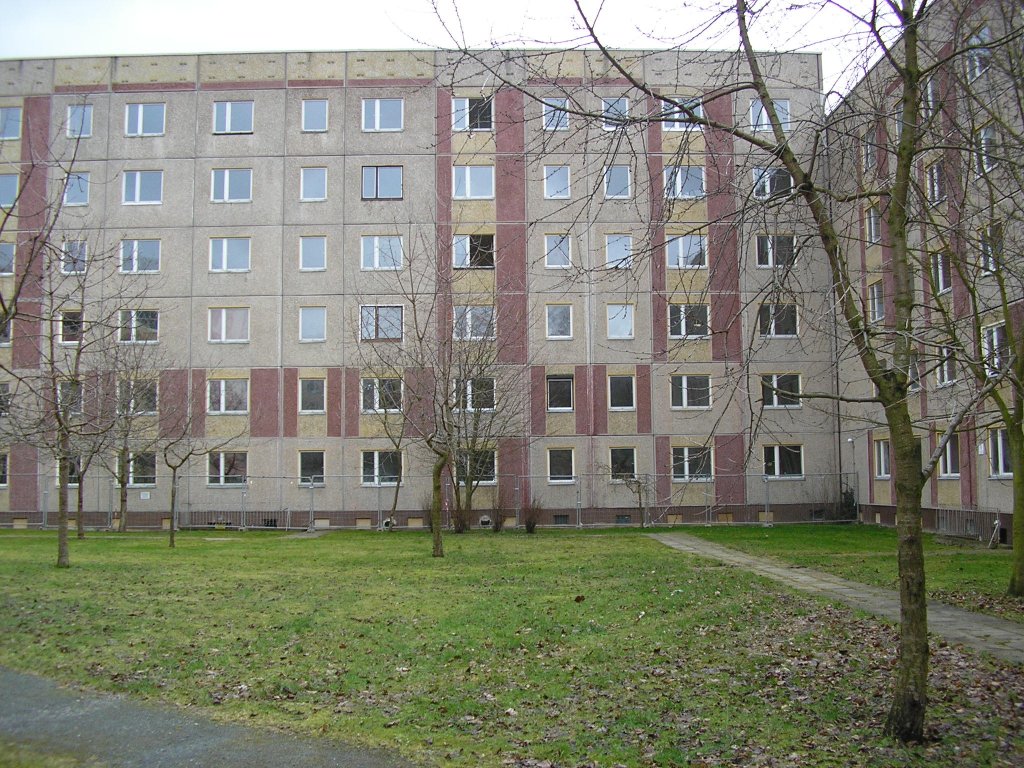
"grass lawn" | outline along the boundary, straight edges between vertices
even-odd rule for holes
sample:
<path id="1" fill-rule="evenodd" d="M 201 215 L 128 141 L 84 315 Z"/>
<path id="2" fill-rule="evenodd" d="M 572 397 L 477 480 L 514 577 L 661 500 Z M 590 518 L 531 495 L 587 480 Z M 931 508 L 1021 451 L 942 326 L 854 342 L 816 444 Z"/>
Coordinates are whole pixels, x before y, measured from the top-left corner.
<path id="1" fill-rule="evenodd" d="M 898 586 L 896 556 L 897 539 L 895 529 L 866 525 L 778 525 L 773 527 L 749 526 L 687 527 L 684 532 L 730 547 L 758 555 L 773 557 L 790 563 L 823 570 L 856 581 L 894 589 Z M 1006 592 L 1009 581 L 1012 553 L 1008 547 L 991 550 L 980 543 L 925 534 L 924 541 L 926 584 L 929 596 L 968 609 L 997 615 L 1024 623 L 1024 599 L 1007 597 Z"/>
<path id="2" fill-rule="evenodd" d="M 352 532 L 296 540 L 272 533 L 184 533 L 173 551 L 159 534 L 92 534 L 83 542 L 72 541 L 72 569 L 55 570 L 55 536 L 47 532 L 0 532 L 0 663 L 70 682 L 200 707 L 214 717 L 393 748 L 427 765 L 484 766 L 677 766 L 904 766 L 1020 765 L 1024 758 L 1024 678 L 1017 667 L 993 663 L 951 648 L 935 649 L 929 744 L 905 749 L 879 736 L 888 699 L 895 640 L 893 629 L 784 590 L 743 572 L 686 556 L 633 531 L 447 535 L 445 559 L 431 559 L 427 534 Z"/>

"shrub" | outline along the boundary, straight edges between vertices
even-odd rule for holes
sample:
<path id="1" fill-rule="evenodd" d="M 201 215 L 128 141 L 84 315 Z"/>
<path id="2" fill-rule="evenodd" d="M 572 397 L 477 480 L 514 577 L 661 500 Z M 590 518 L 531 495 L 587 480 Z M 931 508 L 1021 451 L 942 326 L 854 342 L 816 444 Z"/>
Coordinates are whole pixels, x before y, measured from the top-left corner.
<path id="1" fill-rule="evenodd" d="M 521 511 L 521 518 L 524 526 L 528 534 L 533 534 L 542 516 L 543 512 L 541 504 L 535 497 L 531 497 L 529 501 L 524 505 Z"/>

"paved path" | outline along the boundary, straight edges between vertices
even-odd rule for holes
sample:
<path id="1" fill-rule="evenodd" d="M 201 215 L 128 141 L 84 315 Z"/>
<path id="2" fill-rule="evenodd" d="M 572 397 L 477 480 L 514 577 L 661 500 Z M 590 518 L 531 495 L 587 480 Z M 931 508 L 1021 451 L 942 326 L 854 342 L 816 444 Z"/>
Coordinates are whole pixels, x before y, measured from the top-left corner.
<path id="1" fill-rule="evenodd" d="M 0 668 L 0 736 L 42 754 L 70 755 L 82 761 L 98 760 L 112 768 L 329 768 L 410 768 L 410 764 L 384 753 L 354 749 L 328 739 L 302 739 L 266 729 L 213 723 L 197 712 L 139 702 L 126 697 L 64 689 L 49 680 Z"/>
<path id="2" fill-rule="evenodd" d="M 748 554 L 681 533 L 652 534 L 653 538 L 677 550 L 717 560 L 752 572 L 810 594 L 836 599 L 865 612 L 899 622 L 899 597 L 895 591 L 865 585 L 822 572 Z M 1014 622 L 957 608 L 935 601 L 928 601 L 928 631 L 951 642 L 965 645 L 1014 663 L 1024 663 L 1024 624 Z"/>

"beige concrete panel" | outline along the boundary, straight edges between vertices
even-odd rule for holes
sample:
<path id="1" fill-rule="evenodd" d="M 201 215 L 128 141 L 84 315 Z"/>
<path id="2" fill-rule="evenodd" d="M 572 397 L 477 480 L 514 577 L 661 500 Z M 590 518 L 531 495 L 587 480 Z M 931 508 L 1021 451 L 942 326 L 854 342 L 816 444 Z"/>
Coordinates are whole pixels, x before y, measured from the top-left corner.
<path id="1" fill-rule="evenodd" d="M 547 412 L 546 417 L 546 427 L 547 435 L 552 436 L 568 436 L 576 434 L 576 416 L 574 412 Z"/>
<path id="2" fill-rule="evenodd" d="M 669 268 L 666 272 L 666 288 L 670 296 L 670 301 L 681 302 L 686 296 L 697 302 L 703 301 L 707 303 L 709 287 L 709 270 L 705 268 L 699 269 L 685 269 Z"/>
<path id="3" fill-rule="evenodd" d="M 187 227 L 193 223 L 192 212 L 194 196 L 193 161 L 183 159 L 140 159 L 135 160 L 113 161 L 107 164 L 105 172 L 97 175 L 97 179 L 103 186 L 102 192 L 106 208 L 106 228 L 115 232 L 143 229 L 177 227 Z M 124 175 L 125 171 L 162 171 L 162 202 L 158 204 L 124 204 Z"/>
<path id="4" fill-rule="evenodd" d="M 294 52 L 285 54 L 286 72 L 289 81 L 298 80 L 340 80 L 346 77 L 346 53 L 332 51 L 330 52 Z"/>
<path id="5" fill-rule="evenodd" d="M 496 150 L 494 131 L 455 131 L 452 135 L 452 150 L 455 164 L 491 164 Z"/>
<path id="6" fill-rule="evenodd" d="M 618 435 L 629 435 L 636 434 L 636 411 L 609 411 L 608 416 L 608 433 Z"/>
<path id="7" fill-rule="evenodd" d="M 281 156 L 236 158 L 230 157 L 199 160 L 195 164 L 195 226 L 246 226 L 280 224 L 282 219 L 283 162 Z M 211 197 L 214 169 L 252 169 L 252 200 L 248 202 L 212 202 Z"/>
<path id="8" fill-rule="evenodd" d="M 228 54 L 210 54 L 200 56 L 198 60 L 199 78 L 200 83 L 216 83 L 254 81 L 277 81 L 285 79 L 285 53 L 230 53 Z"/>
<path id="9" fill-rule="evenodd" d="M 205 421 L 205 434 L 207 438 L 216 439 L 221 439 L 238 435 L 247 435 L 249 426 L 249 415 L 229 415 L 207 414 Z M 249 472 L 253 471 L 250 465 Z"/>
<path id="10" fill-rule="evenodd" d="M 113 84 L 196 83 L 198 70 L 198 56 L 123 56 L 113 59 L 113 73 L 112 80 Z"/>
<path id="11" fill-rule="evenodd" d="M 0 142 L 0 164 L 11 164 L 20 163 L 21 158 L 22 146 L 20 140 L 5 140 Z M 0 103 L 0 106 L 9 106 L 6 104 Z"/>
<path id="12" fill-rule="evenodd" d="M 665 165 L 680 164 L 701 165 L 705 163 L 705 154 L 707 150 L 707 144 L 703 131 L 697 127 L 686 130 L 667 130 L 663 128 L 662 135 L 662 151 L 665 156 Z"/>
<path id="13" fill-rule="evenodd" d="M 676 364 L 685 364 L 701 362 L 710 362 L 712 358 L 712 350 L 710 341 L 695 339 L 672 339 L 669 344 L 668 353 L 668 360 Z"/>
<path id="14" fill-rule="evenodd" d="M 459 229 L 465 226 L 483 222 L 494 222 L 496 218 L 496 206 L 494 200 L 454 200 L 452 204 L 452 220 L 455 227 Z"/>
<path id="15" fill-rule="evenodd" d="M 434 51 L 355 51 L 346 53 L 349 80 L 368 79 L 391 79 L 430 78 L 434 77 Z"/>
<path id="16" fill-rule="evenodd" d="M 110 83 L 113 59 L 105 57 L 78 57 L 66 59 L 55 59 L 54 64 L 54 86 L 95 86 L 99 89 L 105 90 Z"/>
<path id="17" fill-rule="evenodd" d="M 300 414 L 297 418 L 297 433 L 300 438 L 325 438 L 327 434 L 327 419 L 326 415 L 314 414 Z"/>
<path id="18" fill-rule="evenodd" d="M 113 158 L 147 159 L 192 157 L 196 151 L 196 108 L 197 94 L 191 91 L 183 92 L 166 91 L 168 92 L 116 93 L 110 96 L 108 136 L 108 156 Z M 151 104 L 164 103 L 164 134 L 155 136 L 126 136 L 126 110 L 128 104 Z"/>
<path id="19" fill-rule="evenodd" d="M 346 110 L 346 103 L 343 90 L 336 88 L 303 88 L 301 89 L 288 89 L 286 96 L 285 117 L 285 135 L 286 151 L 287 155 L 308 156 L 341 155 L 345 150 L 346 121 L 358 118 L 358 114 Z M 303 131 L 302 126 L 303 100 L 327 100 L 327 131 Z"/>
<path id="20" fill-rule="evenodd" d="M 465 294 L 466 293 L 490 296 L 496 296 L 495 280 L 495 269 L 460 268 L 453 270 L 451 287 L 453 292 Z"/>
<path id="21" fill-rule="evenodd" d="M 694 200 L 675 200 L 667 201 L 665 209 L 665 220 L 671 225 L 683 223 L 703 223 L 708 221 L 707 200 L 702 198 Z"/>
<path id="22" fill-rule="evenodd" d="M 285 125 L 300 119 L 298 115 L 290 115 L 286 110 L 286 93 L 285 89 L 241 90 L 223 91 L 201 91 L 196 96 L 196 128 L 197 157 L 279 156 L 284 145 Z M 253 133 L 214 134 L 214 102 L 253 101 Z"/>
<path id="23" fill-rule="evenodd" d="M 9 94 L 28 95 L 50 93 L 53 89 L 53 74 L 55 61 L 51 59 L 17 60 L 0 61 L 0 93 Z"/>
<path id="24" fill-rule="evenodd" d="M 609 52 L 614 59 L 615 65 L 600 51 L 584 51 L 586 71 L 586 76 L 593 79 L 603 79 L 607 78 L 618 79 L 623 77 L 619 69 L 623 69 L 630 75 L 639 80 L 643 77 L 644 57 L 642 53 L 634 50 L 614 50 Z"/>
<path id="25" fill-rule="evenodd" d="M 961 503 L 960 479 L 944 478 L 938 478 L 938 504 L 941 506 L 959 508 Z"/>

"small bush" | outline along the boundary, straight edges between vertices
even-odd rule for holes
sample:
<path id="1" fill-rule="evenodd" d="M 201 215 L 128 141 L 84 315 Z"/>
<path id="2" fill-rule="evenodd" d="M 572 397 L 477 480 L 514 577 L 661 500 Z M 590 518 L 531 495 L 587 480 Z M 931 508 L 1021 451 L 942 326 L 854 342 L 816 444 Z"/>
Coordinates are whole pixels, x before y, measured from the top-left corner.
<path id="1" fill-rule="evenodd" d="M 528 503 L 524 505 L 521 511 L 521 518 L 527 533 L 531 534 L 535 533 L 536 528 L 543 514 L 543 509 L 536 497 L 531 497 Z"/>

